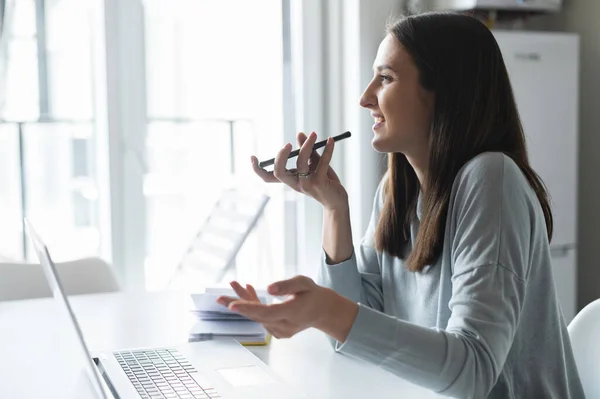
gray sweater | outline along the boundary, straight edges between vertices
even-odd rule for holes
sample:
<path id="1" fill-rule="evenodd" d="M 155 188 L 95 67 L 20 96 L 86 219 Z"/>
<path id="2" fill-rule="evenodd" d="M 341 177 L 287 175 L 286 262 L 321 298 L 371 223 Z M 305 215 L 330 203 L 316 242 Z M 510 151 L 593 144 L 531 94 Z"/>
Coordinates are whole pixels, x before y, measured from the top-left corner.
<path id="1" fill-rule="evenodd" d="M 552 273 L 550 252 L 543 212 L 534 192 L 515 162 L 502 153 L 484 153 L 469 161 L 458 174 L 453 184 L 441 257 L 437 262 L 416 273 L 408 271 L 401 260 L 376 251 L 374 247 L 374 231 L 383 202 L 381 184 L 377 192 L 370 224 L 363 240 L 350 259 L 335 265 L 328 265 L 323 258 L 319 283 L 359 303 L 359 311 L 345 343 L 335 342 L 337 351 L 375 364 L 405 379 L 447 396 L 466 398 L 580 399 L 584 396 L 574 360 L 568 334 L 557 297 Z M 420 224 L 417 219 L 411 227 L 411 243 L 415 238 Z M 417 214 L 420 220 L 421 205 L 419 200 Z"/>

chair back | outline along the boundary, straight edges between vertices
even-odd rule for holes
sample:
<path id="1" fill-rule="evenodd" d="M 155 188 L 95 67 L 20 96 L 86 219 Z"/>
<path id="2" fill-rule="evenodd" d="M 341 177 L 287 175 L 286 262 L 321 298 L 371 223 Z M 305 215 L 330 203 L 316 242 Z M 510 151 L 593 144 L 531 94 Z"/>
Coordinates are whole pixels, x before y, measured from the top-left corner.
<path id="1" fill-rule="evenodd" d="M 56 263 L 56 268 L 63 287 L 67 295 L 87 294 L 119 291 L 120 287 L 111 266 L 101 258 L 92 257 Z M 30 263 L 16 263 L 0 263 L 0 301 L 40 298 L 53 296 L 40 264 Z"/>
<path id="2" fill-rule="evenodd" d="M 600 375 L 598 370 L 600 370 L 600 299 L 598 299 L 589 304 L 579 312 L 568 326 L 569 335 L 572 346 L 577 367 L 584 391 L 586 399 L 600 399 Z"/>

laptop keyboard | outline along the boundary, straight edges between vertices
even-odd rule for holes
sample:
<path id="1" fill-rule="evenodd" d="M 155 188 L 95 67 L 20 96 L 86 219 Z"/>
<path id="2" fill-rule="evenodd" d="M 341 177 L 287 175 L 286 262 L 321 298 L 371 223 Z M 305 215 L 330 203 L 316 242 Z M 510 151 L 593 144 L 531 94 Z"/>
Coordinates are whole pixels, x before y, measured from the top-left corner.
<path id="1" fill-rule="evenodd" d="M 114 355 L 139 394 L 142 399 L 209 399 L 221 397 L 208 381 L 204 379 L 184 356 L 174 349 L 161 349 L 157 350 L 147 350 L 115 352 Z"/>

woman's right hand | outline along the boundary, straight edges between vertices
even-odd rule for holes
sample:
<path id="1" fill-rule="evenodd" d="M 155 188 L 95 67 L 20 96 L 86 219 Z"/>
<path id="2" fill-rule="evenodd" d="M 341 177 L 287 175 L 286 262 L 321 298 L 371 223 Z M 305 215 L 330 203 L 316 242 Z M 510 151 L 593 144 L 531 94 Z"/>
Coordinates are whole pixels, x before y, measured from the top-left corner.
<path id="1" fill-rule="evenodd" d="M 266 182 L 282 182 L 298 192 L 308 195 L 322 204 L 324 208 L 331 210 L 348 209 L 348 196 L 336 173 L 330 166 L 334 148 L 334 140 L 330 137 L 321 156 L 312 149 L 318 136 L 313 132 L 307 137 L 302 132 L 297 135 L 298 143 L 301 147 L 297 160 L 297 166 L 295 170 L 286 170 L 286 163 L 289 155 L 292 150 L 292 145 L 288 144 L 281 149 L 276 156 L 273 172 L 268 172 L 258 166 L 258 159 L 253 155 L 251 159 L 254 172 Z M 301 176 L 297 174 L 311 173 L 307 176 Z"/>

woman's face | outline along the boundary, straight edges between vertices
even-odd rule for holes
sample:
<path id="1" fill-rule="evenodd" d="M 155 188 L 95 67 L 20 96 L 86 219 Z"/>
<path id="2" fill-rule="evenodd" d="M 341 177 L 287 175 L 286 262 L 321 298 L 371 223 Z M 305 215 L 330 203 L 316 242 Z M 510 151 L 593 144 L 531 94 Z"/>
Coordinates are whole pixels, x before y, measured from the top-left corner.
<path id="1" fill-rule="evenodd" d="M 375 122 L 373 126 L 374 137 L 372 141 L 372 146 L 376 151 L 389 153 L 394 152 L 400 152 L 408 157 L 415 156 L 422 156 L 428 153 L 428 139 L 434 107 L 434 94 L 422 88 L 419 82 L 419 72 L 410 55 L 393 36 L 388 35 L 380 44 L 374 64 L 374 76 L 361 97 L 360 102 L 361 106 L 370 110 Z"/>

